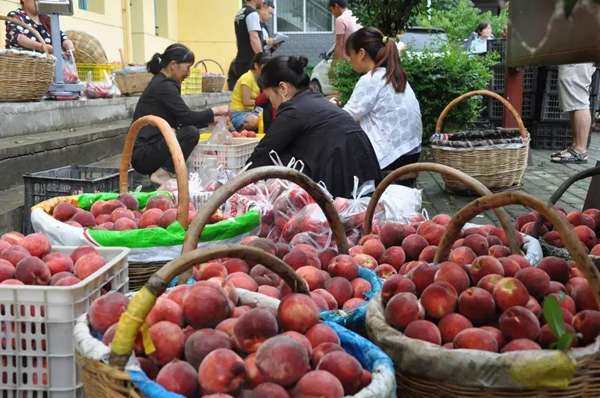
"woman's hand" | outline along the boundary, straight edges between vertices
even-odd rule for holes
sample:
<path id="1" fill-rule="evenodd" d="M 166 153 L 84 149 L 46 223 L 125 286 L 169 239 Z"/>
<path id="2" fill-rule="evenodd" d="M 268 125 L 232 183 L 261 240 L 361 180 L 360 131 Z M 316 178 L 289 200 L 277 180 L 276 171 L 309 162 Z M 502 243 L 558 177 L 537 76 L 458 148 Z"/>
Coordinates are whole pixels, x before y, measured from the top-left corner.
<path id="1" fill-rule="evenodd" d="M 225 116 L 229 115 L 229 105 L 220 105 L 211 108 L 213 112 L 214 116 Z"/>

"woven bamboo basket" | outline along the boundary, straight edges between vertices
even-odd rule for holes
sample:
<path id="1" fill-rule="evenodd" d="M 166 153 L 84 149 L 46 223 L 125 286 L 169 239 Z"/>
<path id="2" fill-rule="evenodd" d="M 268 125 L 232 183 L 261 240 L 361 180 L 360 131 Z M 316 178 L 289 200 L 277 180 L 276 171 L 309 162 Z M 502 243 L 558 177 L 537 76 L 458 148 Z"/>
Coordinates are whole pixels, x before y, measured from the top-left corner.
<path id="1" fill-rule="evenodd" d="M 78 63 L 95 64 L 108 64 L 108 59 L 102 45 L 98 39 L 86 32 L 72 30 L 64 32 L 73 43 L 75 50 L 74 54 L 75 58 Z"/>
<path id="2" fill-rule="evenodd" d="M 200 64 L 204 67 L 205 73 L 202 77 L 202 92 L 222 92 L 225 84 L 225 73 L 223 68 L 217 61 L 210 59 L 204 59 L 197 62 L 194 66 L 194 68 Z M 207 62 L 211 62 L 217 65 L 221 72 L 221 74 L 209 75 L 207 77 L 206 73 L 208 73 Z"/>
<path id="3" fill-rule="evenodd" d="M 486 90 L 476 90 L 464 94 L 451 101 L 441 113 L 437 121 L 435 131 L 436 135 L 442 133 L 444 119 L 453 108 L 465 99 L 475 96 L 482 95 L 494 98 L 501 102 L 511 113 L 517 122 L 518 130 L 522 140 L 522 145 L 517 148 L 507 148 L 499 146 L 490 145 L 473 148 L 451 148 L 432 144 L 431 150 L 433 158 L 437 162 L 457 169 L 477 179 L 492 191 L 498 191 L 516 188 L 520 186 L 527 165 L 530 137 L 519 114 L 507 100 L 496 93 Z M 444 176 L 446 189 L 453 192 L 468 192 L 467 187 L 458 180 L 451 177 Z"/>
<path id="4" fill-rule="evenodd" d="M 128 73 L 130 74 L 115 73 L 115 82 L 120 90 L 122 95 L 128 96 L 130 95 L 141 94 L 145 89 L 147 87 L 153 76 L 151 73 L 144 72 L 142 73 Z"/>
<path id="5" fill-rule="evenodd" d="M 371 196 L 365 215 L 365 219 L 363 225 L 363 234 L 367 235 L 371 233 L 373 225 L 373 220 L 379 200 L 387 188 L 396 181 L 407 175 L 416 175 L 421 172 L 434 172 L 461 182 L 469 191 L 474 192 L 478 195 L 483 196 L 493 193 L 488 188 L 479 181 L 461 171 L 448 166 L 434 163 L 422 162 L 400 167 L 387 175 L 377 187 Z M 507 235 L 508 242 L 512 252 L 516 254 L 521 254 L 520 245 L 517 236 L 516 231 L 511 222 L 511 218 L 504 208 L 498 208 L 493 210 Z"/>
<path id="6" fill-rule="evenodd" d="M 596 175 L 600 175 L 600 166 L 596 166 L 582 171 L 574 175 L 566 180 L 557 188 L 548 201 L 548 205 L 552 206 L 556 205 L 566 191 L 575 183 L 579 181 Z M 556 256 L 561 257 L 566 259 L 570 259 L 570 254 L 566 248 L 554 246 L 543 240 L 540 236 L 540 230 L 544 220 L 539 216 L 533 229 L 532 235 L 540 240 L 545 255 Z M 594 261 L 600 265 L 600 257 L 592 257 Z"/>
<path id="7" fill-rule="evenodd" d="M 403 397 L 554 397 L 568 398 L 600 396 L 600 349 L 598 340 L 592 345 L 585 348 L 563 352 L 552 350 L 511 352 L 499 354 L 475 350 L 450 350 L 417 340 L 407 338 L 385 322 L 382 303 L 379 297 L 370 303 L 367 318 L 367 330 L 372 340 L 393 358 L 395 363 L 399 390 Z M 598 302 L 600 294 L 600 275 L 573 232 L 572 228 L 560 214 L 532 196 L 521 192 L 504 192 L 490 195 L 474 200 L 462 209 L 453 217 L 439 246 L 434 262 L 438 263 L 447 258 L 453 242 L 457 239 L 464 224 L 483 211 L 503 206 L 520 204 L 536 210 L 555 225 L 577 265 L 589 281 Z"/>
<path id="8" fill-rule="evenodd" d="M 325 215 L 330 226 L 340 254 L 346 254 L 349 250 L 349 246 L 345 228 L 338 215 L 332 200 L 326 195 L 321 187 L 306 175 L 288 167 L 272 166 L 266 166 L 249 170 L 238 175 L 217 189 L 203 206 L 189 225 L 183 245 L 183 253 L 193 250 L 197 247 L 199 237 L 212 214 L 235 193 L 246 186 L 261 180 L 276 178 L 284 179 L 295 183 L 305 190 L 315 201 L 320 207 Z M 179 284 L 186 283 L 192 273 L 191 268 L 179 277 Z"/>
<path id="9" fill-rule="evenodd" d="M 294 292 L 309 294 L 304 281 L 296 274 L 292 268 L 276 257 L 257 248 L 237 245 L 225 245 L 208 249 L 195 249 L 166 264 L 153 274 L 142 290 L 135 295 L 130 302 L 127 311 L 128 316 L 122 315 L 111 347 L 111 354 L 108 364 L 78 355 L 77 360 L 80 368 L 86 398 L 124 398 L 128 397 L 135 398 L 143 396 L 134 386 L 128 373 L 123 370 L 131 354 L 136 336 L 141 327 L 144 320 L 154 305 L 156 298 L 165 291 L 170 280 L 197 264 L 224 257 L 238 258 L 255 262 L 263 265 L 279 275 Z"/>
<path id="10" fill-rule="evenodd" d="M 189 201 L 189 197 L 188 175 L 185 160 L 173 129 L 161 118 L 154 116 L 145 116 L 135 121 L 130 127 L 124 145 L 120 164 L 119 177 L 119 188 L 121 193 L 128 192 L 128 182 L 130 165 L 133 152 L 134 145 L 139 132 L 145 125 L 151 125 L 158 128 L 166 142 L 174 164 L 179 195 L 178 196 L 177 220 L 185 229 L 188 225 Z M 135 291 L 141 288 L 154 273 L 165 264 L 161 262 L 139 263 L 130 262 L 129 267 L 129 290 Z"/>
<path id="11" fill-rule="evenodd" d="M 30 54 L 26 51 L 20 52 L 10 50 L 5 53 L 0 53 L 0 102 L 39 101 L 46 95 L 54 77 L 54 58 L 49 55 L 48 49 L 39 33 L 35 30 L 31 30 L 39 42 L 43 43 L 45 56 L 38 56 Z M 4 20 L 21 26 L 27 29 L 31 28 L 19 20 L 12 18 L 0 15 L 0 20 Z"/>

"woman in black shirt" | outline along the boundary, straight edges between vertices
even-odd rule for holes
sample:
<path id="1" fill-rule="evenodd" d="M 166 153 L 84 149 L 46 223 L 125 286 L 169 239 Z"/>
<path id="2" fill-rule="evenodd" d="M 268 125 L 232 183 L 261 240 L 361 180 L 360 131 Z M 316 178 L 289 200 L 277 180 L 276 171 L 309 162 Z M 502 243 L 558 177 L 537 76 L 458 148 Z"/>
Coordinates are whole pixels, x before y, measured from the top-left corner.
<path id="1" fill-rule="evenodd" d="M 312 92 L 308 89 L 309 79 L 304 70 L 307 64 L 307 59 L 303 57 L 286 57 L 280 56 L 273 59 L 264 66 L 259 83 L 277 111 L 277 115 L 266 135 L 255 149 L 249 160 L 253 167 L 273 164 L 268 153 L 274 149 L 285 164 L 293 157 L 304 162 L 304 173 L 316 181 L 323 181 L 330 193 L 336 196 L 350 197 L 354 184 L 354 176 L 358 177 L 361 183 L 371 180 L 379 181 L 381 172 L 374 150 L 368 138 L 357 122 L 346 112 L 330 102 L 321 95 Z"/>
<path id="2" fill-rule="evenodd" d="M 170 126 L 175 129 L 177 139 L 186 160 L 199 141 L 199 129 L 207 126 L 214 121 L 215 116 L 226 116 L 229 111 L 227 105 L 218 106 L 202 111 L 197 112 L 190 110 L 181 96 L 181 84 L 189 75 L 191 66 L 195 63 L 194 53 L 182 44 L 172 44 L 161 54 L 156 53 L 147 64 L 147 68 L 154 76 L 138 101 L 134 114 L 134 120 L 147 115 L 154 115 L 165 119 Z M 167 145 L 159 130 L 153 126 L 146 126 L 141 129 L 135 144 L 132 159 L 132 167 L 141 174 L 150 175 L 151 181 L 162 185 L 175 171 Z"/>

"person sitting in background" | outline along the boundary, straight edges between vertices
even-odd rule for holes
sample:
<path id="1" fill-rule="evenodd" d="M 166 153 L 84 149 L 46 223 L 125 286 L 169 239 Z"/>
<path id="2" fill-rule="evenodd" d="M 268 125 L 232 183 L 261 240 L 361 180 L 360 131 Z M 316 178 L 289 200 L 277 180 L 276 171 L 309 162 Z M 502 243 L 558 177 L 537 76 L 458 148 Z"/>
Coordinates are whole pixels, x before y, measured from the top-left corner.
<path id="1" fill-rule="evenodd" d="M 196 62 L 194 54 L 187 46 L 180 44 L 172 44 L 166 48 L 163 54 L 156 53 L 147 64 L 147 69 L 154 76 L 139 99 L 135 109 L 133 120 L 149 115 L 153 115 L 163 118 L 175 131 L 183 156 L 186 160 L 199 141 L 199 129 L 206 127 L 213 122 L 216 116 L 226 116 L 229 112 L 227 104 L 198 112 L 191 111 L 181 96 L 181 84 L 189 75 L 191 66 Z M 135 170 L 144 175 L 149 175 L 152 182 L 162 185 L 169 179 L 174 171 L 174 167 L 169 149 L 159 129 L 153 126 L 147 125 L 139 133 L 134 148 L 132 159 L 132 165 Z"/>
<path id="2" fill-rule="evenodd" d="M 20 0 L 21 8 L 10 12 L 6 16 L 19 20 L 29 26 L 30 30 L 9 21 L 5 21 L 6 28 L 5 43 L 5 48 L 10 49 L 30 50 L 44 53 L 43 44 L 38 41 L 33 32 L 33 30 L 37 31 L 42 38 L 50 53 L 54 52 L 52 48 L 50 18 L 45 15 L 39 15 L 35 0 Z M 67 52 L 75 50 L 73 44 L 61 30 L 61 35 L 62 49 Z"/>
<path id="3" fill-rule="evenodd" d="M 493 39 L 492 31 L 492 27 L 490 23 L 486 22 L 482 22 L 476 27 L 475 32 L 477 36 L 471 41 L 469 48 L 469 52 L 473 54 L 485 54 L 487 51 L 487 41 Z"/>
<path id="4" fill-rule="evenodd" d="M 350 197 L 354 184 L 354 175 L 362 182 L 379 180 L 381 173 L 374 150 L 367 136 L 349 114 L 330 102 L 325 97 L 309 90 L 309 78 L 305 71 L 308 61 L 305 57 L 293 57 L 279 56 L 268 62 L 263 68 L 259 83 L 277 111 L 277 115 L 266 135 L 254 150 L 248 161 L 252 167 L 273 165 L 269 153 L 274 150 L 285 165 L 293 157 L 304 162 L 303 172 L 316 181 L 322 181 L 330 193 L 335 196 Z"/>
<path id="5" fill-rule="evenodd" d="M 384 36 L 377 28 L 367 27 L 359 30 L 351 35 L 346 43 L 351 65 L 356 72 L 362 75 L 356 85 L 350 98 L 343 108 L 358 122 L 369 138 L 377 156 L 380 166 L 384 173 L 392 171 L 404 165 L 417 162 L 420 156 L 422 136 L 422 123 L 419 103 L 407 79 L 406 74 L 401 65 L 396 42 L 392 39 Z M 412 185 L 415 181 L 407 181 Z"/>
<path id="6" fill-rule="evenodd" d="M 262 67 L 271 59 L 263 53 L 259 53 L 253 58 L 251 69 L 242 75 L 236 83 L 231 96 L 230 108 L 231 112 L 231 119 L 233 126 L 236 130 L 246 129 L 251 130 L 257 130 L 259 117 L 256 111 L 255 113 L 256 99 L 260 93 L 260 89 L 256 79 L 260 78 Z"/>

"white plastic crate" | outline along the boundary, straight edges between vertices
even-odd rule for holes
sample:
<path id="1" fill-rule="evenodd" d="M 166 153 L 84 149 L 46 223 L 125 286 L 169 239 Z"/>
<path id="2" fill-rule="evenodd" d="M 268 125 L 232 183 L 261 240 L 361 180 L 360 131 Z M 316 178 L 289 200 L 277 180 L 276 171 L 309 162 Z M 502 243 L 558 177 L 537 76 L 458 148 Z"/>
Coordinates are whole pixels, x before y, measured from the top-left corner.
<path id="1" fill-rule="evenodd" d="M 102 290 L 114 290 L 126 293 L 128 284 L 128 264 L 127 257 L 129 248 L 96 248 L 107 262 L 105 266 L 83 281 L 76 285 L 64 287 L 44 286 L 22 286 L 0 285 L 0 398 L 50 398 L 83 397 L 83 390 L 76 364 L 73 337 L 73 329 L 77 318 L 87 312 L 92 301 L 101 295 Z M 52 250 L 70 254 L 76 247 L 55 246 Z"/>
<path id="2" fill-rule="evenodd" d="M 210 144 L 205 141 L 200 142 L 193 151 L 188 160 L 188 166 L 189 172 L 197 172 L 202 168 L 208 158 L 217 159 L 217 164 L 222 166 L 227 169 L 237 171 L 242 169 L 251 155 L 254 149 L 259 144 L 260 138 L 233 138 L 230 144 Z"/>

